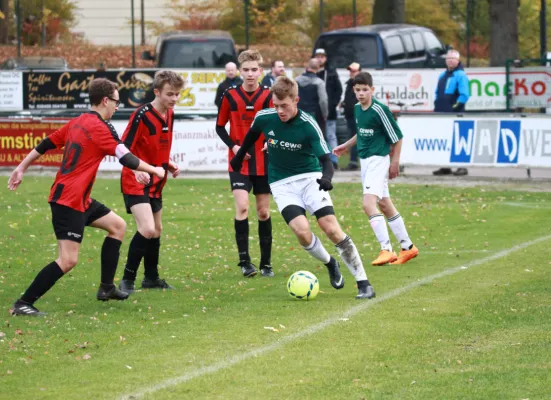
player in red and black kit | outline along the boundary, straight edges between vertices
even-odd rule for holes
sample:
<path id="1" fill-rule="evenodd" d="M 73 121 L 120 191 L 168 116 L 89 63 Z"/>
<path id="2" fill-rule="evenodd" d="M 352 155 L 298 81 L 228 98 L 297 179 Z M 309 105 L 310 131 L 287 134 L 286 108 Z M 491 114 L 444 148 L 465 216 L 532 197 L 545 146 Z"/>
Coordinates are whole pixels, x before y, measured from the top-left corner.
<path id="1" fill-rule="evenodd" d="M 114 128 L 108 121 L 116 111 L 120 102 L 116 84 L 104 78 L 99 78 L 92 81 L 89 88 L 89 95 L 92 111 L 81 115 L 47 137 L 33 150 L 27 155 L 10 176 L 7 187 L 14 191 L 21 183 L 24 173 L 31 163 L 47 151 L 56 148 L 64 148 L 63 160 L 51 189 L 49 199 L 52 215 L 52 222 L 58 242 L 59 257 L 41 270 L 24 294 L 15 302 L 11 311 L 13 315 L 41 316 L 45 315 L 32 305 L 51 288 L 59 279 L 76 265 L 85 226 L 90 226 L 108 231 L 101 250 L 101 282 L 97 295 L 98 300 L 123 300 L 128 297 L 128 293 L 118 290 L 113 282 L 118 262 L 120 246 L 127 226 L 123 219 L 101 203 L 91 198 L 90 195 L 100 163 L 106 155 L 116 156 L 122 165 L 162 177 L 165 171 L 159 167 L 154 167 L 138 159 L 121 143 Z"/>
<path id="2" fill-rule="evenodd" d="M 239 256 L 239 265 L 245 277 L 251 277 L 257 274 L 256 266 L 251 263 L 248 241 L 249 233 L 248 215 L 249 203 L 249 194 L 252 189 L 256 199 L 256 209 L 259 222 L 258 229 L 261 254 L 260 269 L 263 276 L 274 276 L 271 264 L 272 228 L 269 206 L 270 198 L 270 189 L 267 178 L 268 154 L 264 150 L 262 141 L 258 141 L 254 147 L 254 151 L 247 155 L 241 172 L 236 172 L 228 165 L 231 186 L 235 201 L 236 213 L 234 222 L 236 239 Z M 228 161 L 236 154 L 258 111 L 272 106 L 270 90 L 266 87 L 260 86 L 258 81 L 262 73 L 261 63 L 262 59 L 261 54 L 254 50 L 246 50 L 239 55 L 240 73 L 243 80 L 243 84 L 227 90 L 223 97 L 217 120 L 216 132 L 229 148 Z M 230 134 L 224 127 L 230 121 Z"/>
<path id="3" fill-rule="evenodd" d="M 144 277 L 141 287 L 145 289 L 172 289 L 172 287 L 159 277 L 158 266 L 162 225 L 162 191 L 167 179 L 167 174 L 161 179 L 153 177 L 151 180 L 146 173 L 135 172 L 124 166 L 121 176 L 121 187 L 127 212 L 133 214 L 138 229 L 130 244 L 123 278 L 119 286 L 121 290 L 131 293 L 135 290 L 135 281 L 140 262 L 144 259 Z M 153 165 L 162 167 L 176 177 L 180 171 L 178 165 L 170 161 L 170 152 L 172 143 L 174 118 L 174 108 L 184 84 L 183 76 L 171 71 L 161 70 L 156 73 L 153 82 L 155 97 L 153 101 L 138 108 L 132 115 L 122 138 L 125 145 L 138 157 Z"/>

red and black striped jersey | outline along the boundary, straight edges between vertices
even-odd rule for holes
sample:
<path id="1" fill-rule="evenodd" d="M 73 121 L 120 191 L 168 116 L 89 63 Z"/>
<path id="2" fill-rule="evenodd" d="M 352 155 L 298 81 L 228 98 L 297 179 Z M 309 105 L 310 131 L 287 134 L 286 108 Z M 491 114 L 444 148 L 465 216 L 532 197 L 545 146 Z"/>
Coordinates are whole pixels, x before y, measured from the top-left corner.
<path id="1" fill-rule="evenodd" d="M 115 129 L 109 122 L 104 120 L 97 112 L 92 111 L 81 115 L 68 123 L 48 137 L 57 148 L 64 148 L 63 160 L 52 187 L 48 201 L 69 207 L 78 211 L 84 212 L 89 206 L 91 202 L 90 195 L 100 163 L 106 155 L 114 156 L 116 147 L 121 143 Z"/>
<path id="2" fill-rule="evenodd" d="M 174 113 L 173 109 L 168 109 L 165 117 L 161 116 L 150 102 L 138 108 L 132 115 L 125 131 L 123 135 L 122 140 L 126 147 L 137 157 L 153 166 L 161 166 L 167 171 L 169 162 L 173 135 Z M 150 183 L 146 185 L 137 182 L 133 171 L 124 166 L 121 175 L 121 187 L 122 193 L 132 195 L 147 195 L 153 198 L 157 198 L 161 197 L 162 190 L 167 180 L 167 172 L 162 180 L 152 174 L 150 177 Z"/>
<path id="3" fill-rule="evenodd" d="M 224 142 L 229 147 L 228 158 L 228 163 L 234 155 L 232 148 L 235 145 L 241 145 L 252 123 L 257 112 L 263 109 L 269 108 L 273 106 L 271 93 L 269 88 L 264 86 L 259 86 L 254 92 L 249 93 L 244 90 L 242 85 L 228 89 L 224 94 L 218 114 L 216 131 Z M 244 161 L 241 173 L 245 175 L 267 175 L 268 156 L 267 152 L 261 152 L 264 144 L 263 141 L 259 141 L 255 144 L 254 151 L 250 152 L 251 157 L 248 161 Z M 230 132 L 228 136 L 225 126 L 229 120 L 230 124 Z M 228 166 L 229 171 L 232 171 L 231 166 Z"/>

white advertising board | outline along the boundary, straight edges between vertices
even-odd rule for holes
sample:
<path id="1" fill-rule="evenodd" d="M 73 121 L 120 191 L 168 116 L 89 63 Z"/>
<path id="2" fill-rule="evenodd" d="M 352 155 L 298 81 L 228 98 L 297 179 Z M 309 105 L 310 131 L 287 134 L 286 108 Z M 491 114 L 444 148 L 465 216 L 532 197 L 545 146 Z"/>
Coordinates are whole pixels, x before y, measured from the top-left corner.
<path id="1" fill-rule="evenodd" d="M 0 71 L 0 111 L 18 111 L 23 109 L 23 86 L 22 72 L 16 71 Z"/>
<path id="2" fill-rule="evenodd" d="M 467 166 L 474 165 L 481 166 L 504 167 L 518 166 L 523 167 L 551 167 L 551 129 L 549 125 L 551 119 L 544 117 L 510 118 L 495 116 L 479 116 L 472 118 L 460 118 L 429 115 L 425 116 L 403 116 L 399 118 L 398 123 L 404 135 L 401 163 L 415 165 L 446 166 Z"/>
<path id="3" fill-rule="evenodd" d="M 171 152 L 171 159 L 179 165 L 182 171 L 201 172 L 222 172 L 228 170 L 228 149 L 215 132 L 215 120 L 208 121 L 175 121 L 173 129 L 173 140 Z M 100 166 L 100 171 L 119 171 L 123 168 L 115 157 L 105 157 Z M 115 120 L 111 122 L 121 137 L 127 125 L 127 121 L 118 121 Z"/>

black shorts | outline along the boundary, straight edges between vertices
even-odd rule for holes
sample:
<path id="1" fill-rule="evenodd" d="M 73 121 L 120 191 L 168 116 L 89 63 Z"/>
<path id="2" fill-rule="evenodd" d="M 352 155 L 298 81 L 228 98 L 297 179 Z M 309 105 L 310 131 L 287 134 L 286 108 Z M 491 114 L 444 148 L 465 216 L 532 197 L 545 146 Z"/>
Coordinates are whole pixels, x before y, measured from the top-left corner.
<path id="1" fill-rule="evenodd" d="M 50 203 L 52 215 L 52 223 L 57 240 L 70 240 L 76 242 L 81 243 L 83 238 L 84 228 L 99 219 L 110 213 L 111 209 L 93 199 L 88 209 L 84 212 L 79 211 L 69 207 L 55 203 Z"/>
<path id="2" fill-rule="evenodd" d="M 233 172 L 229 172 L 231 188 L 233 192 L 233 190 L 246 190 L 249 194 L 252 188 L 254 195 L 263 194 L 269 194 L 271 193 L 267 175 L 262 176 L 250 175 L 244 175 L 238 172 L 231 171 Z"/>
<path id="3" fill-rule="evenodd" d="M 123 194 L 123 196 L 126 208 L 126 212 L 131 215 L 131 207 L 138 204 L 146 203 L 151 205 L 152 210 L 153 214 L 159 212 L 162 208 L 162 197 L 158 198 L 152 198 L 147 195 L 133 195 Z"/>

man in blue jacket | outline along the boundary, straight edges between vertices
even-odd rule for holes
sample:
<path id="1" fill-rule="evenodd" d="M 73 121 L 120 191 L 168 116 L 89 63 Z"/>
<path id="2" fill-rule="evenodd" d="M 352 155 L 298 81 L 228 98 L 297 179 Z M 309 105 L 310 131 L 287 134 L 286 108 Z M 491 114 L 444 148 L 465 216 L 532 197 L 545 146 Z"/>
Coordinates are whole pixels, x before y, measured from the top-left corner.
<path id="1" fill-rule="evenodd" d="M 434 112 L 461 113 L 465 111 L 465 105 L 470 96 L 469 85 L 469 80 L 460 61 L 460 55 L 458 51 L 454 50 L 449 50 L 446 56 L 446 60 L 447 70 L 442 73 L 439 77 L 435 95 Z M 451 168 L 441 168 L 433 172 L 434 175 L 447 175 L 452 173 Z M 459 168 L 452 174 L 456 175 L 468 175 L 467 168 Z"/>

